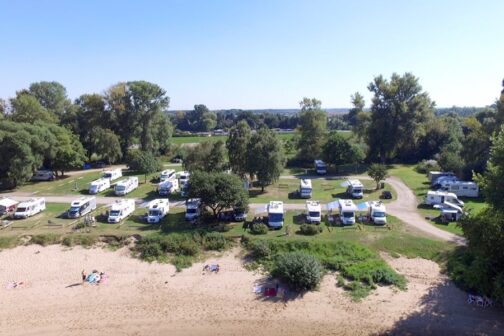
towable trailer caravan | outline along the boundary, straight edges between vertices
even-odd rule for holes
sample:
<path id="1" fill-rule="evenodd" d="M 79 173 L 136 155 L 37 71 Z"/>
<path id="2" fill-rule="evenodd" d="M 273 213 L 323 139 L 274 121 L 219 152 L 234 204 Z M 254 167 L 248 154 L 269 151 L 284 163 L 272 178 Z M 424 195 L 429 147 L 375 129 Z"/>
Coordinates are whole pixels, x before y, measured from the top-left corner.
<path id="1" fill-rule="evenodd" d="M 321 160 L 315 160 L 314 163 L 316 173 L 320 175 L 325 175 L 327 172 L 327 167 L 325 163 Z"/>
<path id="2" fill-rule="evenodd" d="M 464 206 L 464 202 L 458 199 L 458 197 L 453 193 L 451 193 L 443 191 L 428 191 L 425 201 L 425 204 L 430 205 L 438 205 L 447 202 L 449 202 L 458 206 L 462 207 Z"/>
<path id="3" fill-rule="evenodd" d="M 455 176 L 443 176 L 436 179 L 432 186 L 435 189 L 441 189 L 446 188 L 450 185 L 452 184 L 461 181 Z"/>
<path id="4" fill-rule="evenodd" d="M 33 181 L 51 181 L 55 179 L 55 176 L 53 171 L 47 170 L 39 170 L 35 172 L 31 179 Z"/>
<path id="5" fill-rule="evenodd" d="M 187 200 L 186 205 L 186 210 L 185 219 L 189 221 L 191 221 L 195 220 L 199 217 L 200 213 L 201 201 L 198 197 L 197 199 L 191 199 Z"/>
<path id="6" fill-rule="evenodd" d="M 268 210 L 267 208 L 268 216 L 268 226 L 279 229 L 283 226 L 284 222 L 284 217 L 283 202 L 281 201 L 270 201 L 268 205 Z"/>
<path id="7" fill-rule="evenodd" d="M 14 218 L 27 218 L 37 214 L 45 210 L 46 209 L 45 198 L 34 198 L 27 201 L 19 203 L 14 214 Z"/>
<path id="8" fill-rule="evenodd" d="M 386 214 L 386 208 L 382 201 L 371 201 L 369 202 L 368 203 L 369 207 L 368 208 L 368 216 L 371 221 L 376 225 L 384 225 L 387 223 Z"/>
<path id="9" fill-rule="evenodd" d="M 147 219 L 148 224 L 149 223 L 159 223 L 161 220 L 163 218 L 168 214 L 169 210 L 169 200 L 167 199 L 155 199 L 149 203 Z"/>
<path id="10" fill-rule="evenodd" d="M 77 218 L 85 215 L 96 209 L 96 197 L 92 196 L 94 197 L 82 197 L 78 199 L 71 202 L 71 207 L 67 212 L 67 217 L 70 218 Z"/>
<path id="11" fill-rule="evenodd" d="M 348 186 L 346 192 L 347 194 L 353 198 L 359 198 L 359 199 L 363 197 L 363 191 L 364 187 L 362 183 L 358 180 L 348 180 Z"/>
<path id="12" fill-rule="evenodd" d="M 301 179 L 300 182 L 299 190 L 299 194 L 301 198 L 311 198 L 312 196 L 312 181 L 309 179 Z"/>
<path id="13" fill-rule="evenodd" d="M 356 221 L 355 220 L 355 214 L 357 210 L 357 208 L 353 201 L 349 199 L 340 199 L 339 202 L 339 213 L 340 219 L 343 225 L 354 225 Z"/>
<path id="14" fill-rule="evenodd" d="M 175 192 L 179 191 L 179 187 L 178 180 L 177 179 L 173 179 L 169 180 L 166 180 L 158 184 L 158 191 L 159 195 L 163 196 L 175 193 Z"/>
<path id="15" fill-rule="evenodd" d="M 8 214 L 9 213 L 13 213 L 16 209 L 18 202 L 9 198 L 1 198 L 0 201 L 0 215 Z"/>
<path id="16" fill-rule="evenodd" d="M 108 171 L 105 171 L 103 175 L 103 178 L 110 179 L 108 180 L 113 181 L 121 177 L 122 177 L 122 170 L 119 168 L 116 169 Z"/>
<path id="17" fill-rule="evenodd" d="M 169 180 L 174 179 L 176 175 L 174 174 L 176 174 L 175 170 L 171 169 L 169 169 L 161 172 L 160 177 L 160 182 L 166 181 Z"/>
<path id="18" fill-rule="evenodd" d="M 435 183 L 436 179 L 443 176 L 454 176 L 456 175 L 452 172 L 446 172 L 434 171 L 430 171 L 428 175 L 429 180 L 431 183 L 431 184 Z"/>
<path id="19" fill-rule="evenodd" d="M 479 197 L 479 189 L 478 185 L 474 182 L 459 181 L 451 184 L 444 188 L 443 189 L 444 191 L 449 192 L 454 194 L 458 197 Z"/>
<path id="20" fill-rule="evenodd" d="M 138 187 L 138 177 L 130 177 L 128 178 L 120 181 L 115 185 L 114 190 L 115 195 L 119 196 L 123 196 L 134 190 Z"/>
<path id="21" fill-rule="evenodd" d="M 135 201 L 132 199 L 125 199 L 114 202 L 112 205 L 108 215 L 108 223 L 119 223 L 133 213 L 135 209 Z"/>
<path id="22" fill-rule="evenodd" d="M 89 188 L 89 193 L 92 194 L 97 194 L 109 188 L 110 188 L 110 179 L 106 178 L 101 178 L 97 180 L 91 182 Z"/>
<path id="23" fill-rule="evenodd" d="M 319 201 L 306 201 L 306 212 L 307 210 L 306 219 L 308 223 L 311 223 L 320 224 L 321 222 L 321 206 Z"/>

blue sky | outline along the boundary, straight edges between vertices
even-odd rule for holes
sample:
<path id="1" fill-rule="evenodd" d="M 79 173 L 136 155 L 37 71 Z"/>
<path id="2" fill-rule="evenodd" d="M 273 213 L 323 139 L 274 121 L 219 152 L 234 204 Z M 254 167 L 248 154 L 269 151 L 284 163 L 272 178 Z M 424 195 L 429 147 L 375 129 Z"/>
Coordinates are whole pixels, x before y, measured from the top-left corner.
<path id="1" fill-rule="evenodd" d="M 120 81 L 145 80 L 160 84 L 171 98 L 171 109 L 190 109 L 195 104 L 206 104 L 210 109 L 229 108 L 295 108 L 303 96 L 320 98 L 324 107 L 348 107 L 351 93 L 359 91 L 370 101 L 367 86 L 374 76 L 381 74 L 388 77 L 394 72 L 413 72 L 438 106 L 484 106 L 492 103 L 499 94 L 504 73 L 504 38 L 502 24 L 504 0 L 454 1 L 414 0 L 410 1 L 234 0 L 99 1 L 95 0 L 26 0 L 20 1 L 0 0 L 0 97 L 7 98 L 36 80 L 58 81 L 66 87 L 70 98 L 75 98 L 84 93 L 102 92 L 111 85 Z"/>

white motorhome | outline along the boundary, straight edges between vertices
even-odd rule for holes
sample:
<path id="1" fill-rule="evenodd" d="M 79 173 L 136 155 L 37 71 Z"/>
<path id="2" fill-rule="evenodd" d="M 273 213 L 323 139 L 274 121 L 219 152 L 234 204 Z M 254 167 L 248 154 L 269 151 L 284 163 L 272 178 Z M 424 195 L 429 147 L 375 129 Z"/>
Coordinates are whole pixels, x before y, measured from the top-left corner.
<path id="1" fill-rule="evenodd" d="M 71 202 L 71 206 L 69 210 L 67 212 L 67 217 L 70 218 L 77 218 L 85 215 L 96 209 L 96 197 L 92 196 L 94 197 L 82 197 L 78 199 Z"/>
<path id="2" fill-rule="evenodd" d="M 163 170 L 160 175 L 160 182 L 161 182 L 173 179 L 176 177 L 176 173 L 175 170 L 171 169 L 167 169 L 169 170 Z"/>
<path id="3" fill-rule="evenodd" d="M 45 210 L 46 209 L 45 198 L 35 198 L 19 203 L 16 209 L 14 214 L 14 218 L 27 218 L 37 214 Z"/>
<path id="4" fill-rule="evenodd" d="M 371 201 L 369 202 L 368 203 L 368 216 L 371 221 L 376 225 L 384 225 L 387 223 L 386 214 L 386 208 L 382 201 Z"/>
<path id="5" fill-rule="evenodd" d="M 321 160 L 315 160 L 314 163 L 316 173 L 320 175 L 325 175 L 327 172 L 327 167 L 325 163 Z"/>
<path id="6" fill-rule="evenodd" d="M 454 176 L 456 175 L 452 172 L 446 172 L 434 171 L 430 171 L 428 175 L 429 180 L 433 185 L 435 182 L 437 178 L 444 176 Z"/>
<path id="7" fill-rule="evenodd" d="M 18 203 L 18 202 L 12 199 L 8 198 L 0 198 L 0 215 L 3 215 L 7 213 L 11 213 L 15 212 L 16 207 Z"/>
<path id="8" fill-rule="evenodd" d="M 321 206 L 319 201 L 306 201 L 306 219 L 308 223 L 313 223 L 320 224 L 321 222 Z"/>
<path id="9" fill-rule="evenodd" d="M 97 180 L 91 182 L 89 188 L 89 194 L 97 194 L 109 188 L 110 188 L 110 179 L 106 178 L 101 178 Z"/>
<path id="10" fill-rule="evenodd" d="M 339 212 L 339 216 L 341 221 L 343 225 L 351 225 L 355 224 L 355 214 L 357 210 L 357 208 L 353 201 L 349 199 L 340 199 L 338 202 Z"/>
<path id="11" fill-rule="evenodd" d="M 465 206 L 464 205 L 464 202 L 458 199 L 457 195 L 453 193 L 451 193 L 443 191 L 428 191 L 425 201 L 425 204 L 430 205 L 437 205 L 442 204 L 446 202 L 449 202 L 457 205 L 461 207 Z"/>
<path id="12" fill-rule="evenodd" d="M 169 210 L 169 200 L 167 199 L 155 199 L 149 203 L 148 209 L 147 220 L 148 223 L 159 223 L 161 220 L 163 218 L 168 214 Z"/>
<path id="13" fill-rule="evenodd" d="M 278 229 L 282 227 L 284 223 L 284 211 L 283 202 L 281 201 L 270 201 L 268 205 L 267 211 L 268 213 L 268 226 L 272 227 L 273 228 L 278 228 Z"/>
<path id="14" fill-rule="evenodd" d="M 353 198 L 363 198 L 363 193 L 364 187 L 362 183 L 358 180 L 354 179 L 355 180 L 349 180 L 347 181 L 348 185 L 347 188 L 346 193 Z"/>
<path id="15" fill-rule="evenodd" d="M 195 199 L 190 199 L 186 201 L 186 208 L 185 219 L 189 221 L 192 221 L 197 219 L 200 215 L 201 200 L 199 198 Z"/>
<path id="16" fill-rule="evenodd" d="M 435 205 L 434 204 L 434 208 L 437 208 L 441 210 L 441 211 L 440 215 L 442 220 L 446 222 L 451 222 L 458 221 L 464 214 L 464 212 L 462 208 L 457 205 L 447 201 L 446 200 L 443 204 Z"/>
<path id="17" fill-rule="evenodd" d="M 311 198 L 312 196 L 312 181 L 309 179 L 301 179 L 300 182 L 299 190 L 299 194 L 301 198 Z"/>
<path id="18" fill-rule="evenodd" d="M 31 179 L 33 181 L 51 181 L 55 179 L 55 176 L 53 171 L 47 170 L 39 170 L 35 172 Z"/>
<path id="19" fill-rule="evenodd" d="M 474 182 L 461 181 L 457 181 L 443 188 L 443 190 L 448 192 L 453 193 L 459 197 L 479 197 L 479 189 L 478 185 Z"/>
<path id="20" fill-rule="evenodd" d="M 135 201 L 132 199 L 124 199 L 114 202 L 109 210 L 108 217 L 108 223 L 119 223 L 133 213 L 135 209 Z"/>
<path id="21" fill-rule="evenodd" d="M 134 177 L 129 177 L 126 179 L 120 181 L 115 185 L 114 190 L 115 195 L 119 196 L 123 196 L 134 190 L 138 187 L 138 177 L 132 176 Z"/>
<path id="22" fill-rule="evenodd" d="M 186 171 L 181 171 L 183 172 L 179 172 L 179 183 L 181 186 L 182 187 L 186 184 L 188 183 L 190 176 L 190 172 Z"/>
<path id="23" fill-rule="evenodd" d="M 163 196 L 172 194 L 178 191 L 179 191 L 179 184 L 177 179 L 172 179 L 170 180 L 166 180 L 162 182 L 159 183 L 158 187 L 158 191 L 159 195 Z"/>
<path id="24" fill-rule="evenodd" d="M 108 170 L 110 171 L 105 171 L 103 175 L 103 178 L 110 179 L 108 180 L 113 181 L 121 177 L 122 177 L 122 172 L 121 168 L 116 168 L 118 169 Z"/>

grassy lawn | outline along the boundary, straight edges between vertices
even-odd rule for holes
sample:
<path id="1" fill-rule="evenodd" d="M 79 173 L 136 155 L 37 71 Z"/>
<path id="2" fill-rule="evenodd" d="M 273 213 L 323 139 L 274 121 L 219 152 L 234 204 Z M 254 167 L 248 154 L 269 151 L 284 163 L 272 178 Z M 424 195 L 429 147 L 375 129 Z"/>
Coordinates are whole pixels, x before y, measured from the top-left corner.
<path id="1" fill-rule="evenodd" d="M 276 183 L 267 187 L 263 193 L 260 188 L 252 188 L 249 190 L 250 200 L 251 203 L 267 203 L 271 200 L 283 201 L 287 203 L 305 203 L 307 199 L 302 199 L 297 196 L 297 191 L 299 188 L 299 179 L 281 179 Z M 346 188 L 340 185 L 346 180 L 340 179 L 329 179 L 321 178 L 312 180 L 313 194 L 311 199 L 320 201 L 324 203 L 330 202 L 337 198 L 348 198 L 345 193 Z M 372 200 L 378 200 L 382 190 L 375 190 L 375 182 L 368 180 L 361 180 L 365 188 L 363 200 L 356 200 L 357 203 Z M 396 192 L 387 183 L 384 189 L 392 191 L 393 199 L 396 199 Z M 388 202 L 392 200 L 384 200 L 384 202 Z"/>
<path id="2" fill-rule="evenodd" d="M 180 136 L 172 137 L 171 139 L 171 143 L 180 145 L 181 144 L 190 144 L 199 143 L 208 140 L 216 141 L 219 140 L 226 141 L 228 136 L 224 135 L 216 135 L 214 136 Z M 288 140 L 292 138 L 293 137 L 295 133 L 278 133 L 277 136 L 280 140 Z"/>

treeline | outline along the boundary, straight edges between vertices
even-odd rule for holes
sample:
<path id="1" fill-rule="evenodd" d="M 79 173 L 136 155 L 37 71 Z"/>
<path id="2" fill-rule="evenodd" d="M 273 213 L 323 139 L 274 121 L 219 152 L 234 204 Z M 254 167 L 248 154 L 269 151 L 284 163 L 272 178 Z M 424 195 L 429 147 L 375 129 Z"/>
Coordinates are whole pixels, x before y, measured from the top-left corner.
<path id="1" fill-rule="evenodd" d="M 122 160 L 135 148 L 157 155 L 166 153 L 169 149 L 172 127 L 168 118 L 162 112 L 168 108 L 169 98 L 164 90 L 155 84 L 143 81 L 133 81 L 113 85 L 102 94 L 84 94 L 72 102 L 67 96 L 65 87 L 56 82 L 40 82 L 31 84 L 28 88 L 17 92 L 16 97 L 0 102 L 0 152 L 3 159 L 0 165 L 0 188 L 11 188 L 29 179 L 34 171 L 42 166 L 62 174 L 67 170 L 81 167 L 85 161 L 100 160 L 112 163 Z"/>

